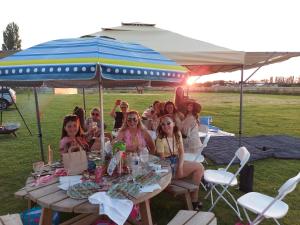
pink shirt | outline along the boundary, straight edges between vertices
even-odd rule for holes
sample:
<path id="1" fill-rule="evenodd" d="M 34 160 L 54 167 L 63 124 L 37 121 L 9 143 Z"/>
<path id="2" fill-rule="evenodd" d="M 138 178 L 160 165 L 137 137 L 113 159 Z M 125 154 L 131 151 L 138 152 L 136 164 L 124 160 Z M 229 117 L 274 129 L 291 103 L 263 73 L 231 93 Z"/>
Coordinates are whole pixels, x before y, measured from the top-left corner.
<path id="1" fill-rule="evenodd" d="M 129 130 L 126 130 L 124 136 L 124 140 L 126 145 L 126 149 L 133 150 L 140 148 L 142 148 L 146 147 L 146 142 L 144 136 L 142 135 L 142 131 L 139 129 L 138 129 L 135 137 L 132 137 L 132 136 Z"/>
<path id="2" fill-rule="evenodd" d="M 60 140 L 59 149 L 60 147 L 60 153 L 67 153 L 68 149 L 72 146 L 81 147 L 83 150 L 88 151 L 88 144 L 85 138 L 79 136 L 75 138 L 76 140 L 73 139 L 73 138 L 66 136 Z"/>

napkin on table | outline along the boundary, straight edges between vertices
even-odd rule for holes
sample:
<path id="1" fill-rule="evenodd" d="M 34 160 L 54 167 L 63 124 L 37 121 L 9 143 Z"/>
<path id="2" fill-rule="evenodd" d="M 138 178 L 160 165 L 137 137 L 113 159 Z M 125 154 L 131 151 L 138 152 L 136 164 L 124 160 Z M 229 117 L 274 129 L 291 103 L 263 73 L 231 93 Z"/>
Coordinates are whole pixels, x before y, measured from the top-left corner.
<path id="1" fill-rule="evenodd" d="M 67 189 L 71 186 L 82 182 L 81 179 L 82 176 L 80 175 L 76 176 L 65 176 L 59 177 L 59 183 L 60 185 L 58 187 L 63 190 L 69 190 Z"/>
<path id="2" fill-rule="evenodd" d="M 133 203 L 131 200 L 125 199 L 120 199 L 112 198 L 105 192 L 97 192 L 89 197 L 89 202 L 92 204 L 98 204 L 99 206 L 99 214 L 105 214 L 116 223 L 119 225 L 123 225 L 126 221 L 131 212 L 133 207 Z"/>

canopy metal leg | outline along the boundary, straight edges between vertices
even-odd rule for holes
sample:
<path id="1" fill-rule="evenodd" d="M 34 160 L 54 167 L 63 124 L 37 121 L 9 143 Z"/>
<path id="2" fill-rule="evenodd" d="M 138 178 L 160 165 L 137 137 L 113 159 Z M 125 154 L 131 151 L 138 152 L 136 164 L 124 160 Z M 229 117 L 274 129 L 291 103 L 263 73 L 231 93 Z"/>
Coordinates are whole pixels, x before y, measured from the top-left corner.
<path id="1" fill-rule="evenodd" d="M 14 100 L 13 97 L 12 97 L 10 92 L 8 91 L 9 94 L 11 99 L 12 99 L 12 101 L 18 112 L 22 120 L 28 131 L 31 136 L 32 136 L 32 134 L 23 116 Z"/>
<path id="2" fill-rule="evenodd" d="M 99 81 L 98 83 L 99 97 L 100 116 L 101 120 L 101 133 L 100 131 L 101 154 L 102 160 L 104 160 L 105 154 L 104 145 L 105 147 L 104 138 L 104 120 L 103 103 L 103 86 L 101 72 L 101 68 L 99 64 L 97 66 L 97 73 Z"/>
<path id="3" fill-rule="evenodd" d="M 85 88 L 82 89 L 83 96 L 83 100 L 84 114 L 84 119 L 86 119 L 86 99 L 85 92 Z"/>
<path id="4" fill-rule="evenodd" d="M 37 92 L 35 86 L 34 89 L 35 102 L 36 108 L 36 115 L 37 121 L 38 133 L 39 143 L 41 155 L 41 160 L 45 162 L 44 155 L 43 146 L 42 137 L 42 133 L 40 119 L 39 105 L 38 100 Z"/>
<path id="5" fill-rule="evenodd" d="M 240 90 L 240 109 L 239 126 L 239 145 L 241 148 L 242 144 L 242 140 L 243 128 L 243 82 L 244 84 L 243 78 L 244 70 L 244 66 L 242 66 L 241 69 L 241 73 Z"/>

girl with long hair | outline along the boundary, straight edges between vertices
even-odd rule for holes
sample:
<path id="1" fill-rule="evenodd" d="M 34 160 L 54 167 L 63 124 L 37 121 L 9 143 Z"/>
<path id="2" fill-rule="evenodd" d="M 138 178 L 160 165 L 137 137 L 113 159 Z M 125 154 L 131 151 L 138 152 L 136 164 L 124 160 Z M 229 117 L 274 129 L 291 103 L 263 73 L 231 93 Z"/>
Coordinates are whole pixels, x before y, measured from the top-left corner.
<path id="1" fill-rule="evenodd" d="M 116 139 L 116 141 L 120 140 L 125 142 L 126 146 L 126 151 L 131 152 L 138 152 L 144 148 L 148 148 L 151 154 L 155 154 L 155 146 L 153 141 L 147 130 L 143 128 L 139 114 L 135 111 L 131 111 L 126 114 L 125 119 Z"/>
<path id="2" fill-rule="evenodd" d="M 179 112 L 176 107 L 174 103 L 171 101 L 169 101 L 165 103 L 164 108 L 164 115 L 168 114 L 172 115 L 173 119 L 174 118 L 176 125 L 179 129 L 181 129 L 182 123 L 182 119 L 183 121 L 184 117 L 183 113 Z"/>
<path id="3" fill-rule="evenodd" d="M 80 121 L 77 115 L 69 115 L 65 116 L 63 122 L 61 138 L 60 143 L 60 153 L 66 153 L 70 150 L 71 151 L 76 151 L 80 149 L 81 148 L 86 151 L 90 150 L 89 149 L 88 144 L 84 136 L 83 135 L 83 131 L 80 125 Z"/>
<path id="4" fill-rule="evenodd" d="M 157 132 L 158 136 L 156 140 L 156 146 L 157 154 L 162 158 L 169 160 L 172 170 L 173 178 L 180 179 L 191 175 L 194 183 L 199 186 L 204 173 L 204 168 L 201 163 L 194 162 L 184 161 L 184 150 L 182 138 L 181 134 L 175 123 L 175 121 L 172 115 L 165 115 L 160 119 L 160 123 Z M 198 201 L 198 193 L 199 189 L 191 194 L 193 206 L 195 210 L 199 210 L 202 204 L 202 203 Z"/>
<path id="5" fill-rule="evenodd" d="M 189 100 L 185 102 L 186 113 L 185 114 L 185 118 L 182 122 L 181 132 L 182 132 L 184 148 L 186 152 L 192 153 L 196 153 L 201 147 L 202 145 L 201 141 L 199 137 L 199 128 L 200 124 L 198 120 L 198 115 L 201 111 L 201 105 L 194 100 Z"/>

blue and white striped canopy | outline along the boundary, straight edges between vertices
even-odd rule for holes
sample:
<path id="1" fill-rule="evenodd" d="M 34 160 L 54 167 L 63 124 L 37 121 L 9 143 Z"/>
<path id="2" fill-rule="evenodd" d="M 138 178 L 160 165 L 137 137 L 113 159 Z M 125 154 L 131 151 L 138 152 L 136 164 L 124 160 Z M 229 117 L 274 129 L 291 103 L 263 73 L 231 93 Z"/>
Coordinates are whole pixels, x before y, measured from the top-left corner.
<path id="1" fill-rule="evenodd" d="M 0 60 L 0 82 L 15 81 L 15 82 L 56 81 L 63 81 L 67 83 L 67 81 L 83 81 L 95 79 L 97 72 L 97 68 L 101 68 L 101 77 L 107 80 L 130 81 L 143 81 L 147 80 L 169 82 L 183 82 L 186 78 L 186 68 L 180 66 L 153 50 L 138 44 L 121 42 L 108 38 L 94 37 L 92 38 L 86 38 L 64 39 L 51 41 L 37 45 Z"/>

